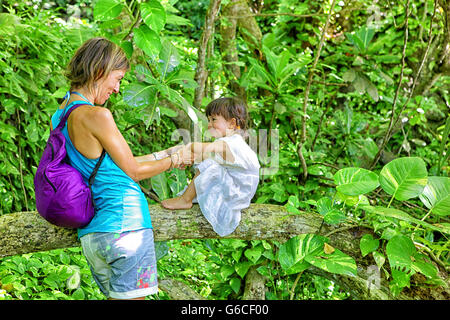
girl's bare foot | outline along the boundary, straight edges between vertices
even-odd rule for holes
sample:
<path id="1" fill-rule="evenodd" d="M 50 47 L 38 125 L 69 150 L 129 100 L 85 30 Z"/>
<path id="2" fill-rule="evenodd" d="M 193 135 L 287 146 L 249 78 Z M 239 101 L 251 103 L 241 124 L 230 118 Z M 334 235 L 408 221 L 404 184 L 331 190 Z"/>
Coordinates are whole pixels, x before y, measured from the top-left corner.
<path id="1" fill-rule="evenodd" d="M 192 207 L 192 201 L 187 201 L 181 196 L 173 198 L 165 200 L 164 200 L 161 202 L 162 206 L 168 209 L 188 209 Z"/>

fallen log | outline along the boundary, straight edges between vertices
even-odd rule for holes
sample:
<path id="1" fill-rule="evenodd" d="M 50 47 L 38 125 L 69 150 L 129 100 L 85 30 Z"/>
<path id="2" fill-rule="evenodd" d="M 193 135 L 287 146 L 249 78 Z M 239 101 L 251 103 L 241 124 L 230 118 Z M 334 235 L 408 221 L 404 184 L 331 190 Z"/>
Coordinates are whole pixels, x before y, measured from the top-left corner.
<path id="1" fill-rule="evenodd" d="M 322 216 L 318 214 L 305 212 L 297 215 L 291 215 L 281 206 L 265 204 L 252 204 L 248 209 L 243 210 L 241 222 L 236 230 L 226 238 L 249 240 L 256 240 L 260 239 L 284 241 L 296 235 L 303 234 L 319 234 L 329 237 L 329 244 L 354 258 L 358 268 L 358 274 L 354 276 L 332 274 L 313 267 L 307 270 L 331 280 L 349 292 L 353 298 L 360 299 L 450 299 L 450 292 L 448 288 L 432 286 L 423 286 L 425 280 L 418 273 L 411 278 L 412 287 L 406 289 L 396 297 L 392 296 L 389 289 L 389 283 L 383 272 L 374 275 L 376 264 L 370 256 L 362 257 L 360 252 L 359 245 L 360 238 L 367 233 L 374 233 L 371 229 L 355 226 L 331 226 L 324 224 Z M 7 256 L 76 246 L 80 246 L 75 230 L 56 227 L 42 219 L 37 212 L 19 212 L 0 216 L 0 258 Z M 213 230 L 200 211 L 198 205 L 194 205 L 190 210 L 170 211 L 157 204 L 149 206 L 151 214 L 155 237 L 155 241 L 163 241 L 181 239 L 203 239 L 220 238 Z M 441 272 L 441 278 L 448 284 L 448 275 Z"/>

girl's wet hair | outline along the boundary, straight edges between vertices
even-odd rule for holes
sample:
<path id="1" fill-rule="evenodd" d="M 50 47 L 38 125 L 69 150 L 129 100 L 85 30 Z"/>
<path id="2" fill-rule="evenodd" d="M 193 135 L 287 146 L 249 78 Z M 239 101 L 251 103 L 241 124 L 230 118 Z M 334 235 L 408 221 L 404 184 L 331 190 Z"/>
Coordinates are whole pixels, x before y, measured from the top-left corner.
<path id="1" fill-rule="evenodd" d="M 212 101 L 206 106 L 206 110 L 205 112 L 207 117 L 217 115 L 224 117 L 224 119 L 228 121 L 235 117 L 236 121 L 236 125 L 242 130 L 246 130 L 248 127 L 248 113 L 246 104 L 241 100 L 237 98 L 233 97 L 226 97 L 222 98 L 219 98 Z"/>

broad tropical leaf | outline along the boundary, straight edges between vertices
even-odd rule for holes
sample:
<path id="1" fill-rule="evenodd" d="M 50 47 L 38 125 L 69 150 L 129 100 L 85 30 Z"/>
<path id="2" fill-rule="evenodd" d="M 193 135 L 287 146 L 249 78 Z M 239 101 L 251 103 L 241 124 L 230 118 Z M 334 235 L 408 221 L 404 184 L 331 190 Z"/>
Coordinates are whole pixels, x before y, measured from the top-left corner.
<path id="1" fill-rule="evenodd" d="M 104 21 L 113 19 L 117 17 L 120 13 L 122 11 L 123 5 L 120 0 L 99 0 L 95 5 L 93 12 L 94 17 L 96 21 L 97 20 Z"/>
<path id="2" fill-rule="evenodd" d="M 419 197 L 426 207 L 436 214 L 445 216 L 450 215 L 450 177 L 442 177 L 432 176 L 428 178 L 428 182 L 424 189 L 423 193 Z"/>
<path id="3" fill-rule="evenodd" d="M 446 224 L 430 224 L 421 220 L 415 218 L 400 210 L 392 208 L 388 208 L 379 206 L 374 207 L 369 205 L 362 205 L 361 207 L 366 211 L 384 216 L 394 218 L 411 223 L 413 223 L 429 229 L 448 234 L 450 234 L 450 227 Z"/>
<path id="4" fill-rule="evenodd" d="M 170 197 L 168 184 L 166 174 L 165 172 L 162 173 L 157 175 L 151 178 L 151 182 L 152 188 L 156 193 L 161 201 L 169 198 Z"/>
<path id="5" fill-rule="evenodd" d="M 310 264 L 304 262 L 304 258 L 309 254 L 316 252 L 320 252 L 325 242 L 325 238 L 316 235 L 308 234 L 303 234 L 294 237 L 285 242 L 280 248 L 279 255 L 279 261 L 281 266 L 287 274 L 292 274 L 297 273 L 304 270 L 310 266 Z"/>
<path id="6" fill-rule="evenodd" d="M 393 195 L 395 199 L 402 201 L 416 197 L 422 193 L 427 183 L 427 171 L 425 163 L 421 158 L 415 157 L 406 157 L 393 160 L 384 166 L 380 173 L 380 184 L 384 191 L 391 195 Z"/>
<path id="7" fill-rule="evenodd" d="M 386 247 L 386 251 L 391 268 L 403 271 L 414 272 L 420 272 L 431 279 L 437 275 L 437 269 L 431 264 L 424 261 L 425 256 L 417 252 L 413 242 L 411 239 L 403 235 L 397 235 L 390 239 Z"/>
<path id="8" fill-rule="evenodd" d="M 334 181 L 337 185 L 336 189 L 343 194 L 348 195 L 355 196 L 365 194 L 374 190 L 379 186 L 378 176 L 377 174 L 366 169 L 360 168 L 345 168 L 336 172 L 334 176 Z"/>
<path id="9" fill-rule="evenodd" d="M 166 13 L 164 7 L 156 0 L 150 0 L 152 1 L 141 3 L 141 15 L 143 20 L 145 24 L 158 34 L 163 28 L 166 22 Z"/>
<path id="10" fill-rule="evenodd" d="M 306 256 L 305 260 L 316 267 L 331 273 L 349 275 L 357 275 L 357 267 L 354 259 L 337 249 L 335 249 L 332 254 L 327 254 L 323 251 L 319 254 Z"/>
<path id="11" fill-rule="evenodd" d="M 129 105 L 133 107 L 139 107 L 148 105 L 152 103 L 155 99 L 156 91 L 153 87 L 143 83 L 133 83 L 129 85 L 124 89 L 123 97 L 124 101 Z"/>
<path id="12" fill-rule="evenodd" d="M 156 32 L 152 30 L 146 25 L 142 25 L 138 28 L 133 28 L 134 34 L 134 40 L 137 46 L 145 52 L 149 56 L 153 59 L 156 59 L 162 47 L 161 43 L 160 38 Z"/>
<path id="13" fill-rule="evenodd" d="M 295 236 L 286 242 L 280 247 L 279 256 L 279 261 L 282 267 L 287 274 L 297 273 L 306 269 L 311 265 L 313 265 L 326 271 L 339 274 L 356 275 L 356 264 L 354 260 L 339 250 L 334 248 L 334 250 L 328 250 L 331 254 L 325 253 L 324 249 L 327 238 L 317 235 L 305 234 L 303 235 Z"/>

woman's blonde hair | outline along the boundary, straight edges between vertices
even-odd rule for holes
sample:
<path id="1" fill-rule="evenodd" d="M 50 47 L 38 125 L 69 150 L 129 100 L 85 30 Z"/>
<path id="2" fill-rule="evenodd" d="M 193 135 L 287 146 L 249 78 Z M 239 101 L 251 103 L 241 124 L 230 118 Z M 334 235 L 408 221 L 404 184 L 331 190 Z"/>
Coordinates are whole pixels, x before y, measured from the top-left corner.
<path id="1" fill-rule="evenodd" d="M 79 47 L 69 63 L 66 72 L 66 77 L 70 82 L 71 88 L 77 88 L 85 86 L 91 88 L 98 79 L 109 75 L 112 70 L 127 70 L 130 68 L 130 64 L 124 52 L 119 46 L 107 39 L 100 37 L 96 37 L 86 41 Z"/>

